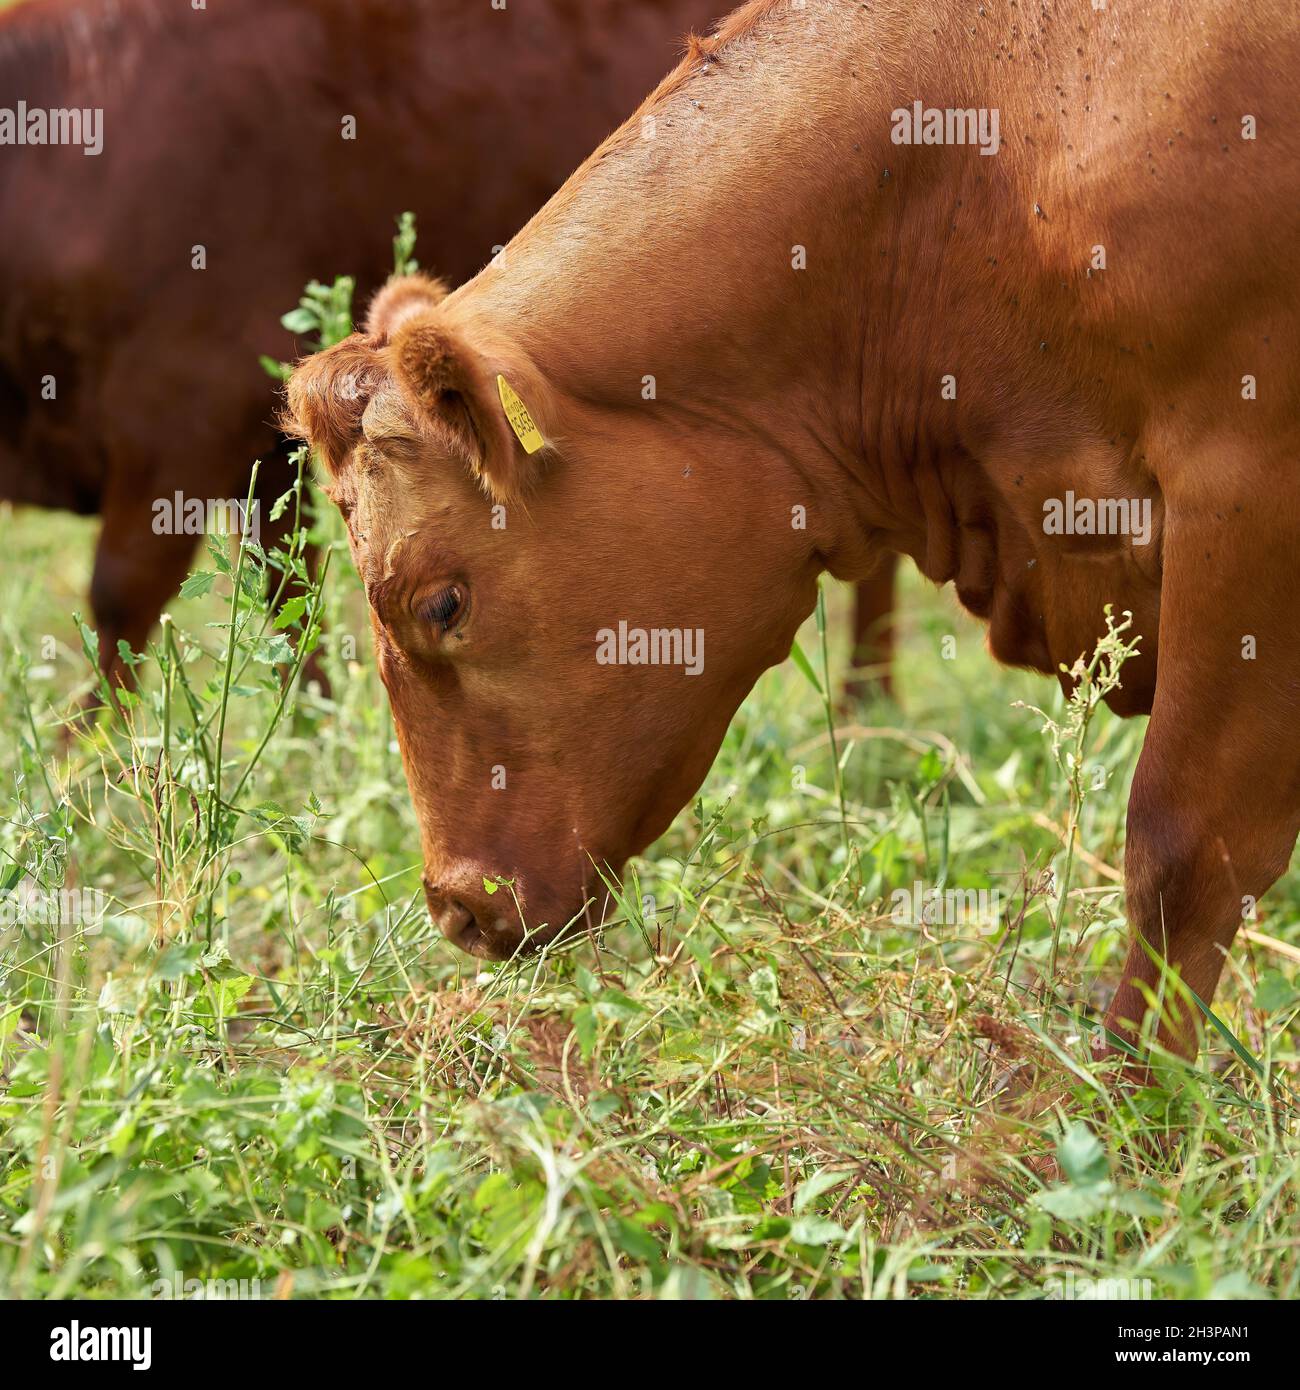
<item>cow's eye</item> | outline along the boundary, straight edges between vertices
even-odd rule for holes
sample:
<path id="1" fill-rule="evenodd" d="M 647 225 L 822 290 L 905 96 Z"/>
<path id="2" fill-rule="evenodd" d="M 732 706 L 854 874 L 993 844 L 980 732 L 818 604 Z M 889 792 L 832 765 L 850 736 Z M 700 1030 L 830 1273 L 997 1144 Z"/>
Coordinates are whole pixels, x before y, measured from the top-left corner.
<path id="1" fill-rule="evenodd" d="M 436 593 L 420 607 L 420 615 L 428 623 L 443 633 L 449 632 L 457 623 L 465 609 L 466 598 L 464 590 L 458 585 L 449 585 Z"/>

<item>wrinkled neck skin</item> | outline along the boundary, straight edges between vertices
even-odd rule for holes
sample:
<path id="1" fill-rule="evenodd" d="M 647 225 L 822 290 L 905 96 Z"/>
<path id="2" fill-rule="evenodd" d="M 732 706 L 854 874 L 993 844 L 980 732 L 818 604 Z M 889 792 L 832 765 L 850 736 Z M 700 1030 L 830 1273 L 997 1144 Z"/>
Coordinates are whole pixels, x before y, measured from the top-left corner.
<path id="1" fill-rule="evenodd" d="M 1085 29 L 989 4 L 987 20 L 955 8 L 932 35 L 939 7 L 810 0 L 805 10 L 771 7 L 685 65 L 579 172 L 492 266 L 447 302 L 451 311 L 507 337 L 547 389 L 562 466 L 580 469 L 613 450 L 647 495 L 690 466 L 702 479 L 737 473 L 768 489 L 784 526 L 795 506 L 807 507 L 807 548 L 820 566 L 842 580 L 867 576 L 883 550 L 902 551 L 988 623 L 996 657 L 1052 673 L 1094 646 L 1106 602 L 1132 611 L 1144 645 L 1113 702 L 1122 713 L 1148 710 L 1154 685 L 1164 476 L 1176 466 L 1181 418 L 1171 404 L 1193 389 L 1207 346 L 1173 336 L 1195 316 L 1209 342 L 1236 333 L 1231 291 L 1210 291 L 1169 261 L 1169 219 L 1193 219 L 1211 244 L 1227 215 L 1200 178 L 1153 176 L 1150 161 L 1207 158 L 1220 146 L 1203 113 L 1231 74 L 1197 72 L 1168 34 L 1158 68 L 1136 20 L 1082 11 Z M 906 146 L 891 141 L 891 112 L 919 100 L 927 107 L 998 107 L 1001 149 L 988 157 L 976 145 Z M 1149 501 L 1147 537 L 1045 534 L 1044 502 L 1067 496 Z M 706 503 L 680 515 L 681 526 L 727 525 Z M 1157 89 L 1171 91 L 1157 126 L 1145 113 Z M 1227 277 L 1240 256 L 1201 255 Z M 1092 269 L 1095 246 L 1106 246 L 1111 268 Z"/>

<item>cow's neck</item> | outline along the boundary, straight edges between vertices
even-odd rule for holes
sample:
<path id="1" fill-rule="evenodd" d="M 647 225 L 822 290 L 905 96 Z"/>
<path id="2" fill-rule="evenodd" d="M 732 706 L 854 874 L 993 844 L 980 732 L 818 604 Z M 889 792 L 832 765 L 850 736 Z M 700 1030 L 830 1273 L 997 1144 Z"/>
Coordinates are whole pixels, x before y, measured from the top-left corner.
<path id="1" fill-rule="evenodd" d="M 994 620 L 993 647 L 1003 658 L 1052 670 L 1059 658 L 1044 639 L 1031 519 L 1061 475 L 1046 476 L 1035 460 L 1088 454 L 1103 473 L 1123 452 L 1122 443 L 1108 453 L 1095 422 L 1078 420 L 1060 381 L 1046 309 L 1040 361 L 1021 339 L 1044 273 L 1020 221 L 1008 226 L 1006 210 L 1031 206 L 1032 156 L 982 157 L 977 148 L 904 147 L 891 142 L 892 111 L 914 96 L 928 105 L 978 106 L 997 85 L 992 44 L 947 65 L 923 8 L 810 3 L 804 10 L 766 6 L 747 32 L 724 31 L 716 62 L 696 58 L 601 149 L 468 292 L 530 354 L 553 388 L 581 406 L 614 412 L 631 437 L 628 458 L 646 455 L 641 443 L 657 430 L 689 455 L 754 471 L 762 454 L 812 492 L 820 555 L 837 578 L 868 574 L 883 547 L 910 554 L 934 581 L 953 580 L 968 607 Z M 917 79 L 882 74 L 880 52 L 908 53 Z M 996 486 L 990 478 L 985 450 L 1001 455 Z M 1003 106 L 1001 128 L 1030 117 Z"/>

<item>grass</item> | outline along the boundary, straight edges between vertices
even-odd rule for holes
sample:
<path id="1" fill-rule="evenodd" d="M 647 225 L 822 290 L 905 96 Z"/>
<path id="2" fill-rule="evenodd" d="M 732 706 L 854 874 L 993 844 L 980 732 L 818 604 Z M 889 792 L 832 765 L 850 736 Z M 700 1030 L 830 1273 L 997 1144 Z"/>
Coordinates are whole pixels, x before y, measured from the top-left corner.
<path id="1" fill-rule="evenodd" d="M 1284 880 L 1234 953 L 1198 1063 L 1162 1062 L 1148 1088 L 1122 1090 L 1089 1048 L 1127 937 L 1119 881 L 1126 791 L 1143 732 L 1088 700 L 1069 707 L 1051 682 L 996 668 L 954 600 L 909 577 L 903 594 L 899 705 L 836 712 L 847 594 L 831 590 L 790 663 L 764 676 L 734 721 L 703 791 L 629 878 L 622 916 L 597 949 L 586 939 L 526 962 L 481 968 L 438 938 L 422 905 L 417 837 L 357 583 L 332 512 L 314 518 L 331 560 L 320 588 L 284 585 L 272 623 L 259 596 L 302 562 L 211 542 L 141 665 L 139 695 L 92 729 L 69 733 L 70 714 L 93 682 L 82 609 L 94 526 L 62 515 L 5 513 L 6 559 L 0 579 L 0 891 L 102 891 L 104 920 L 0 920 L 0 1292 L 26 1297 L 148 1297 L 195 1280 L 212 1295 L 392 1297 L 1045 1298 L 1120 1292 L 1134 1297 L 1295 1297 L 1300 1288 L 1296 1102 L 1300 882 Z M 897 908 L 934 889 L 984 892 L 993 910 L 930 922 Z M 299 689 L 293 671 L 319 629 L 333 697 Z"/>

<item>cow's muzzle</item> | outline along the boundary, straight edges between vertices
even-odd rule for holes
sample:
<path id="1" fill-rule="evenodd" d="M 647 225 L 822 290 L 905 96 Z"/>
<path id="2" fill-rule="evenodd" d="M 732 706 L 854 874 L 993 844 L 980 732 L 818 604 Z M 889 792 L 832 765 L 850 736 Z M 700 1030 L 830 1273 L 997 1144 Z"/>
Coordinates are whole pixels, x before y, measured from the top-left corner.
<path id="1" fill-rule="evenodd" d="M 508 960 L 523 946 L 525 934 L 514 904 L 507 890 L 499 889 L 495 896 L 481 889 L 477 892 L 465 885 L 444 887 L 424 879 L 424 891 L 431 919 L 447 940 L 460 949 L 477 958 L 495 961 Z M 512 927 L 510 914 L 517 919 Z"/>

